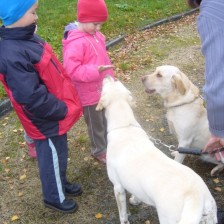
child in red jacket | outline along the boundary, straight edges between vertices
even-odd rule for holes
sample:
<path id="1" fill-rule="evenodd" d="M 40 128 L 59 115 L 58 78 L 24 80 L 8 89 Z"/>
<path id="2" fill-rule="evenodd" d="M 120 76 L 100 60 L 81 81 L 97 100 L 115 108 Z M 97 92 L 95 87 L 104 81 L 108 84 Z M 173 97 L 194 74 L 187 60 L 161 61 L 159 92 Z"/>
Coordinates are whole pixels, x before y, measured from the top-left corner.
<path id="1" fill-rule="evenodd" d="M 35 34 L 37 18 L 36 10 L 38 6 L 37 0 L 0 0 L 0 15 L 3 25 L 0 29 L 0 79 L 25 130 L 28 136 L 34 140 L 37 156 L 44 201 L 45 206 L 61 212 L 68 213 L 76 211 L 78 207 L 75 201 L 66 199 L 65 194 L 76 196 L 81 194 L 82 190 L 79 184 L 72 184 L 67 181 L 66 174 L 68 153 L 67 138 L 67 132 L 82 114 L 81 106 L 75 89 L 60 63 L 53 53 L 51 47 L 43 40 Z"/>

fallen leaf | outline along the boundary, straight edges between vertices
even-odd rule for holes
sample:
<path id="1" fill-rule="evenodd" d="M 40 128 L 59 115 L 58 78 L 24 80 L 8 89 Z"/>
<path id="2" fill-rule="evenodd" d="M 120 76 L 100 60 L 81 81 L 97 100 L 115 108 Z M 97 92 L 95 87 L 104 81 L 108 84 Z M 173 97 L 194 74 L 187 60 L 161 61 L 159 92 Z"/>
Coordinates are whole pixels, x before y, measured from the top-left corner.
<path id="1" fill-rule="evenodd" d="M 21 197 L 25 194 L 23 192 L 19 192 L 18 195 L 20 197 Z"/>
<path id="2" fill-rule="evenodd" d="M 89 159 L 88 157 L 85 157 L 84 160 L 85 161 L 87 162 Z"/>
<path id="3" fill-rule="evenodd" d="M 22 175 L 21 175 L 19 179 L 22 180 L 26 178 L 26 174 Z"/>
<path id="4" fill-rule="evenodd" d="M 6 173 L 9 173 L 10 171 L 9 167 L 8 169 L 7 167 L 5 170 Z"/>
<path id="5" fill-rule="evenodd" d="M 160 132 L 164 132 L 165 129 L 164 128 L 160 128 Z"/>
<path id="6" fill-rule="evenodd" d="M 220 187 L 216 187 L 215 190 L 219 192 L 223 191 L 222 190 L 222 188 Z"/>
<path id="7" fill-rule="evenodd" d="M 103 215 L 100 213 L 98 213 L 94 216 L 98 219 L 101 219 Z"/>
<path id="8" fill-rule="evenodd" d="M 146 224 L 150 224 L 150 221 L 148 220 L 144 223 Z"/>
<path id="9" fill-rule="evenodd" d="M 19 216 L 15 215 L 13 215 L 11 219 L 11 221 L 14 221 L 19 220 Z"/>
<path id="10" fill-rule="evenodd" d="M 20 147 L 24 147 L 26 144 L 26 142 L 19 142 Z"/>
<path id="11" fill-rule="evenodd" d="M 10 118 L 8 117 L 3 118 L 6 120 L 7 120 Z"/>
<path id="12" fill-rule="evenodd" d="M 10 158 L 11 157 L 6 157 L 5 159 L 7 162 Z"/>
<path id="13" fill-rule="evenodd" d="M 214 181 L 213 182 L 217 183 L 216 184 L 220 182 L 218 178 L 216 178 L 212 180 Z"/>
<path id="14" fill-rule="evenodd" d="M 16 133 L 19 131 L 15 129 L 14 128 L 13 132 Z"/>

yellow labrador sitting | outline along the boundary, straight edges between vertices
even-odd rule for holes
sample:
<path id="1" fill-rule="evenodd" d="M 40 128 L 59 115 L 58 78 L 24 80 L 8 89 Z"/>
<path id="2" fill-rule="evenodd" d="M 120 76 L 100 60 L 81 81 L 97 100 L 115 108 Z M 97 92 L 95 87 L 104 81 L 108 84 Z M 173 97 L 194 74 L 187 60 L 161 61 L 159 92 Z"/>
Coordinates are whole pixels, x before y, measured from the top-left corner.
<path id="1" fill-rule="evenodd" d="M 178 147 L 193 148 L 199 149 L 203 149 L 209 138 L 211 134 L 210 135 L 208 124 L 206 109 L 203 105 L 203 101 L 200 97 L 199 93 L 199 89 L 191 82 L 185 74 L 180 71 L 177 67 L 169 65 L 164 65 L 156 68 L 156 69 L 152 74 L 144 76 L 142 79 L 146 92 L 150 94 L 154 93 L 158 93 L 162 97 L 164 101 L 164 105 L 167 109 L 167 113 L 166 115 L 170 131 L 172 133 L 175 135 L 178 141 Z M 205 154 L 200 156 L 205 161 L 213 163 L 218 165 L 211 170 L 211 175 L 213 175 L 224 168 L 224 164 L 217 162 L 215 158 L 209 154 Z M 176 161 L 182 163 L 186 155 L 175 152 L 174 155 Z"/>
<path id="2" fill-rule="evenodd" d="M 105 113 L 108 124 L 107 129 L 108 133 L 107 162 L 107 170 L 109 179 L 113 183 L 115 196 L 119 212 L 120 224 L 129 224 L 126 205 L 126 190 L 133 195 L 130 201 L 135 205 L 141 201 L 156 208 L 159 218 L 160 224 L 197 224 L 202 223 L 213 224 L 217 223 L 216 210 L 216 203 L 210 192 L 200 176 L 188 167 L 177 162 L 167 156 L 154 146 L 145 132 L 136 120 L 131 107 L 133 103 L 131 94 L 120 81 L 115 81 L 110 77 L 106 77 L 103 82 L 103 86 L 101 98 L 96 109 L 101 110 L 105 108 Z"/>

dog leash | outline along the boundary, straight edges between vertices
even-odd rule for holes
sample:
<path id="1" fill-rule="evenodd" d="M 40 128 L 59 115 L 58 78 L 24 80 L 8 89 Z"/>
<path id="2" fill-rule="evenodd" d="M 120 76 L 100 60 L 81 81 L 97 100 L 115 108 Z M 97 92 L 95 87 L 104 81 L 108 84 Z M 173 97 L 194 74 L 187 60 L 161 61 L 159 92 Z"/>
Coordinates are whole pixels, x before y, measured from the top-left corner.
<path id="1" fill-rule="evenodd" d="M 213 154 L 224 151 L 224 147 L 219 148 L 211 152 L 206 152 L 208 151 L 202 152 L 204 151 L 200 149 L 190 148 L 189 148 L 180 147 L 175 150 L 179 152 L 179 153 L 188 154 L 198 155 L 209 154 Z"/>
<path id="2" fill-rule="evenodd" d="M 167 148 L 168 148 L 168 149 L 171 153 L 176 151 L 183 154 L 186 154 L 199 155 L 197 156 L 209 154 L 212 155 L 216 153 L 224 151 L 224 146 L 215 150 L 211 152 L 210 152 L 205 151 L 204 153 L 202 149 L 191 148 L 179 147 L 179 148 L 174 145 L 168 145 L 163 142 L 159 139 L 156 139 L 149 135 L 149 139 L 153 141 L 154 143 L 154 144 L 158 145 L 162 145 Z"/>

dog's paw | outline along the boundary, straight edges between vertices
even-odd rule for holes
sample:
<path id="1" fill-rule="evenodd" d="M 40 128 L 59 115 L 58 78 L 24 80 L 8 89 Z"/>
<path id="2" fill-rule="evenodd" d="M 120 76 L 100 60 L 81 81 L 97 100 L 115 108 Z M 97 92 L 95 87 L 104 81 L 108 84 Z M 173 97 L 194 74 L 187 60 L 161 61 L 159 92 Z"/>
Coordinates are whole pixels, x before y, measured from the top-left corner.
<path id="1" fill-rule="evenodd" d="M 132 205 L 138 205 L 142 202 L 133 195 L 129 198 L 129 203 Z"/>
<path id="2" fill-rule="evenodd" d="M 177 151 L 173 151 L 172 153 L 171 151 L 171 156 L 175 158 L 178 154 L 178 152 Z"/>
<path id="3" fill-rule="evenodd" d="M 224 164 L 222 163 L 219 164 L 211 170 L 211 176 L 216 176 L 216 174 L 219 174 L 224 168 Z"/>
<path id="4" fill-rule="evenodd" d="M 104 107 L 103 106 L 101 102 L 100 101 L 96 107 L 96 111 L 102 111 Z"/>

